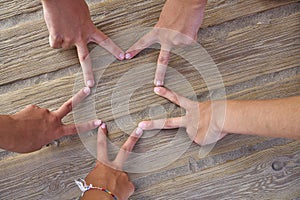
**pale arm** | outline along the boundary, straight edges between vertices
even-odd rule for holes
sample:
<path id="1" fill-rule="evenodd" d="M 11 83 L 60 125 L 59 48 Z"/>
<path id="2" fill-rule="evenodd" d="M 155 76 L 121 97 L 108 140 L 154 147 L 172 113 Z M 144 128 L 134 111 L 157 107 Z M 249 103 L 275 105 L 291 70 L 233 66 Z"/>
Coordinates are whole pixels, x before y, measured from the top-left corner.
<path id="1" fill-rule="evenodd" d="M 192 140 L 199 144 L 203 145 L 213 143 L 224 137 L 227 133 L 248 134 L 263 136 L 289 138 L 296 139 L 300 139 L 300 96 L 279 99 L 265 100 L 255 100 L 243 101 L 239 100 L 217 101 L 195 102 L 179 95 L 172 91 L 162 87 L 157 87 L 153 90 L 159 95 L 168 99 L 186 110 L 186 115 L 179 117 L 140 122 L 139 125 L 143 130 L 160 129 L 170 129 L 182 127 L 186 128 L 187 133 Z"/>
<path id="2" fill-rule="evenodd" d="M 264 136 L 277 137 L 291 138 L 300 139 L 300 96 L 295 97 L 285 98 L 280 99 L 243 101 L 227 101 L 227 106 L 225 123 L 223 129 L 224 132 L 236 133 L 245 134 L 252 134 Z"/>

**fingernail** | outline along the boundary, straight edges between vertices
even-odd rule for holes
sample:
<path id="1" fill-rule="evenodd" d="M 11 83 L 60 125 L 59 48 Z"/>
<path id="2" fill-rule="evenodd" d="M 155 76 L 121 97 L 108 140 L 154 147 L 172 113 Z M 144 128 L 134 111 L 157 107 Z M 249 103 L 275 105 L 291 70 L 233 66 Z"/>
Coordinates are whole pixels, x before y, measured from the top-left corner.
<path id="1" fill-rule="evenodd" d="M 94 85 L 94 81 L 90 80 L 87 81 L 87 86 L 89 87 L 93 87 Z"/>
<path id="2" fill-rule="evenodd" d="M 143 129 L 147 126 L 146 125 L 144 122 L 140 122 L 138 125 L 138 128 L 139 126 L 142 130 Z"/>
<path id="3" fill-rule="evenodd" d="M 124 53 L 120 53 L 119 58 L 122 60 L 124 60 Z"/>
<path id="4" fill-rule="evenodd" d="M 126 53 L 125 57 L 126 59 L 130 59 L 131 57 L 130 53 Z"/>
<path id="5" fill-rule="evenodd" d="M 95 126 L 100 126 L 102 122 L 101 120 L 96 120 L 94 123 Z"/>
<path id="6" fill-rule="evenodd" d="M 157 95 L 158 93 L 159 95 L 160 89 L 159 87 L 155 87 L 154 90 L 154 91 Z"/>
<path id="7" fill-rule="evenodd" d="M 157 80 L 155 83 L 156 86 L 163 86 L 163 81 Z"/>
<path id="8" fill-rule="evenodd" d="M 89 87 L 85 87 L 83 90 L 84 93 L 88 95 L 90 92 L 90 88 Z"/>
<path id="9" fill-rule="evenodd" d="M 101 128 L 104 129 L 106 128 L 106 124 L 104 123 L 102 123 Z"/>
<path id="10" fill-rule="evenodd" d="M 138 127 L 135 132 L 135 134 L 139 136 L 140 135 L 144 132 L 143 131 L 142 129 Z"/>

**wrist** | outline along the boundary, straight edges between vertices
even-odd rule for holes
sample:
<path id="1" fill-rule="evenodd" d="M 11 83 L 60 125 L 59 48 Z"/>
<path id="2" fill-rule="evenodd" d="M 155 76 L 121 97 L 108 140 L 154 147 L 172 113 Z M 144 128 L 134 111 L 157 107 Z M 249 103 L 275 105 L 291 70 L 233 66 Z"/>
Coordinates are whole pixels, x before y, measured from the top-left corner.
<path id="1" fill-rule="evenodd" d="M 105 173 L 105 167 L 102 165 L 97 164 L 93 170 L 89 173 L 85 179 L 87 185 L 88 185 L 92 184 L 93 187 L 102 188 L 103 188 L 103 190 L 99 189 L 91 189 L 85 192 L 83 198 L 81 199 L 88 200 L 93 199 L 106 200 L 114 200 L 114 196 L 116 195 L 116 189 L 114 183 L 115 183 L 114 179 L 110 176 L 107 176 L 107 173 Z M 107 191 L 102 191 L 105 190 Z"/>
<path id="2" fill-rule="evenodd" d="M 247 129 L 247 123 L 248 119 L 250 121 L 247 116 L 248 116 L 248 105 L 247 103 L 245 104 L 246 101 L 229 100 L 227 101 L 226 102 L 226 112 L 224 124 L 223 129 L 225 131 L 228 133 L 237 133 L 241 134 L 245 133 L 250 134 L 250 133 Z"/>
<path id="3" fill-rule="evenodd" d="M 204 101 L 206 102 L 201 102 L 199 103 L 200 115 L 200 119 L 202 124 L 204 125 L 205 129 L 207 129 L 211 126 L 212 126 L 214 130 L 223 131 L 223 129 L 225 109 L 226 102 L 222 101 Z"/>
<path id="4" fill-rule="evenodd" d="M 0 118 L 0 148 L 2 148 L 8 150 L 13 150 L 15 145 L 14 144 L 15 139 L 14 137 L 14 133 L 16 133 L 15 126 L 15 121 L 12 116 L 13 115 L 1 115 Z"/>
<path id="5" fill-rule="evenodd" d="M 87 191 L 86 191 L 82 197 L 81 199 L 84 200 L 114 200 L 112 196 L 109 194 L 103 191 L 96 189 L 91 189 Z"/>
<path id="6" fill-rule="evenodd" d="M 110 199 L 117 200 L 117 197 L 109 190 L 99 185 L 97 185 L 96 181 L 92 181 L 94 182 L 94 184 L 88 181 L 81 179 L 77 179 L 79 180 L 75 180 L 75 182 L 79 188 L 82 192 L 82 198 L 80 199 L 89 200 L 103 200 Z"/>

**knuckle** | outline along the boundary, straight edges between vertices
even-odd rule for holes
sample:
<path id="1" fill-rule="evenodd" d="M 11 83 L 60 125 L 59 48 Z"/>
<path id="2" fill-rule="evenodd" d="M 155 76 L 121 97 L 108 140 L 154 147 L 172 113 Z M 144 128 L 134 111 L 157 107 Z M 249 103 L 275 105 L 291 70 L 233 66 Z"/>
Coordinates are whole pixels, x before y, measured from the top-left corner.
<path id="1" fill-rule="evenodd" d="M 63 37 L 62 45 L 61 45 L 63 49 L 70 49 L 74 44 L 74 40 L 73 39 L 69 37 L 65 37 L 64 39 Z"/>
<path id="2" fill-rule="evenodd" d="M 168 63 L 169 58 L 166 56 L 160 56 L 158 59 L 158 61 L 160 64 L 167 65 Z"/>
<path id="3" fill-rule="evenodd" d="M 99 41 L 101 46 L 105 47 L 110 46 L 112 42 L 108 37 L 103 35 L 102 37 L 101 35 L 101 40 Z"/>
<path id="4" fill-rule="evenodd" d="M 68 134 L 80 132 L 80 129 L 75 126 L 71 126 L 70 128 L 69 126 L 68 133 L 66 130 L 62 131 L 66 134 Z"/>
<path id="5" fill-rule="evenodd" d="M 136 47 L 137 51 L 139 49 L 142 49 L 145 45 L 146 47 L 146 40 L 145 39 L 141 39 L 138 41 L 138 45 Z"/>
<path id="6" fill-rule="evenodd" d="M 53 42 L 60 42 L 62 38 L 61 37 L 59 34 L 51 34 L 51 39 L 52 37 Z"/>
<path id="7" fill-rule="evenodd" d="M 180 40 L 176 39 L 174 40 L 172 41 L 174 42 L 172 42 L 174 46 L 180 46 L 182 43 Z"/>
<path id="8" fill-rule="evenodd" d="M 148 121 L 146 124 L 146 128 L 153 128 L 154 126 L 154 122 L 152 121 Z"/>
<path id="9" fill-rule="evenodd" d="M 67 111 L 70 111 L 68 112 L 72 111 L 72 102 L 67 102 L 65 106 L 66 106 Z"/>
<path id="10" fill-rule="evenodd" d="M 38 108 L 42 111 L 40 112 L 47 114 L 51 112 L 46 108 Z"/>
<path id="11" fill-rule="evenodd" d="M 60 120 L 57 116 L 52 114 L 50 120 L 53 122 L 60 122 Z M 48 113 L 47 112 L 47 114 L 48 114 Z"/>
<path id="12" fill-rule="evenodd" d="M 124 145 L 123 143 L 122 150 L 128 153 L 129 151 L 130 153 L 133 147 L 131 143 L 130 145 L 131 142 L 127 143 L 127 141 Z M 128 140 L 132 140 L 132 137 L 129 137 Z"/>
<path id="13" fill-rule="evenodd" d="M 178 100 L 176 96 L 175 95 L 171 95 L 169 99 L 170 99 L 170 101 L 174 102 L 178 102 Z"/>
<path id="14" fill-rule="evenodd" d="M 102 138 L 100 139 L 98 138 L 97 142 L 98 146 L 104 146 L 106 143 L 106 138 Z"/>
<path id="15" fill-rule="evenodd" d="M 129 187 L 129 189 L 130 195 L 134 193 L 135 189 L 135 187 L 133 183 L 129 181 L 129 185 L 128 183 Z"/>
<path id="16" fill-rule="evenodd" d="M 193 44 L 195 42 L 191 39 L 187 39 L 182 41 L 182 45 L 189 46 Z"/>
<path id="17" fill-rule="evenodd" d="M 61 44 L 62 40 L 61 36 L 58 34 L 51 34 L 49 38 L 49 43 L 50 47 L 55 48 L 59 48 Z"/>
<path id="18" fill-rule="evenodd" d="M 127 145 L 123 145 L 122 148 L 123 150 L 127 152 L 131 151 L 131 147 Z"/>
<path id="19" fill-rule="evenodd" d="M 88 51 L 87 53 L 79 54 L 78 56 L 79 60 L 84 61 L 86 60 L 89 54 Z"/>
<path id="20" fill-rule="evenodd" d="M 34 104 L 30 104 L 32 105 L 29 105 L 25 108 L 32 109 L 38 108 L 39 107 Z"/>
<path id="21" fill-rule="evenodd" d="M 128 179 L 128 175 L 124 172 L 123 172 L 120 174 L 121 178 L 126 179 Z"/>

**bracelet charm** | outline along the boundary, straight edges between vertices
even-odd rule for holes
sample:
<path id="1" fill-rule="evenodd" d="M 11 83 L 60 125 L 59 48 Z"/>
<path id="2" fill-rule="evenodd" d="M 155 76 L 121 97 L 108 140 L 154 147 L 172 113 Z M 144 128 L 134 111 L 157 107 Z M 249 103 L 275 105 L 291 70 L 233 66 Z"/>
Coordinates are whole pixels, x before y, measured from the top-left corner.
<path id="1" fill-rule="evenodd" d="M 83 196 L 85 192 L 90 190 L 91 189 L 95 189 L 100 190 L 112 196 L 114 200 L 117 200 L 117 197 L 108 190 L 104 188 L 100 187 L 94 187 L 92 184 L 88 185 L 86 184 L 85 180 L 80 178 L 81 179 L 75 180 L 75 182 L 79 188 L 82 192 L 81 196 Z"/>

